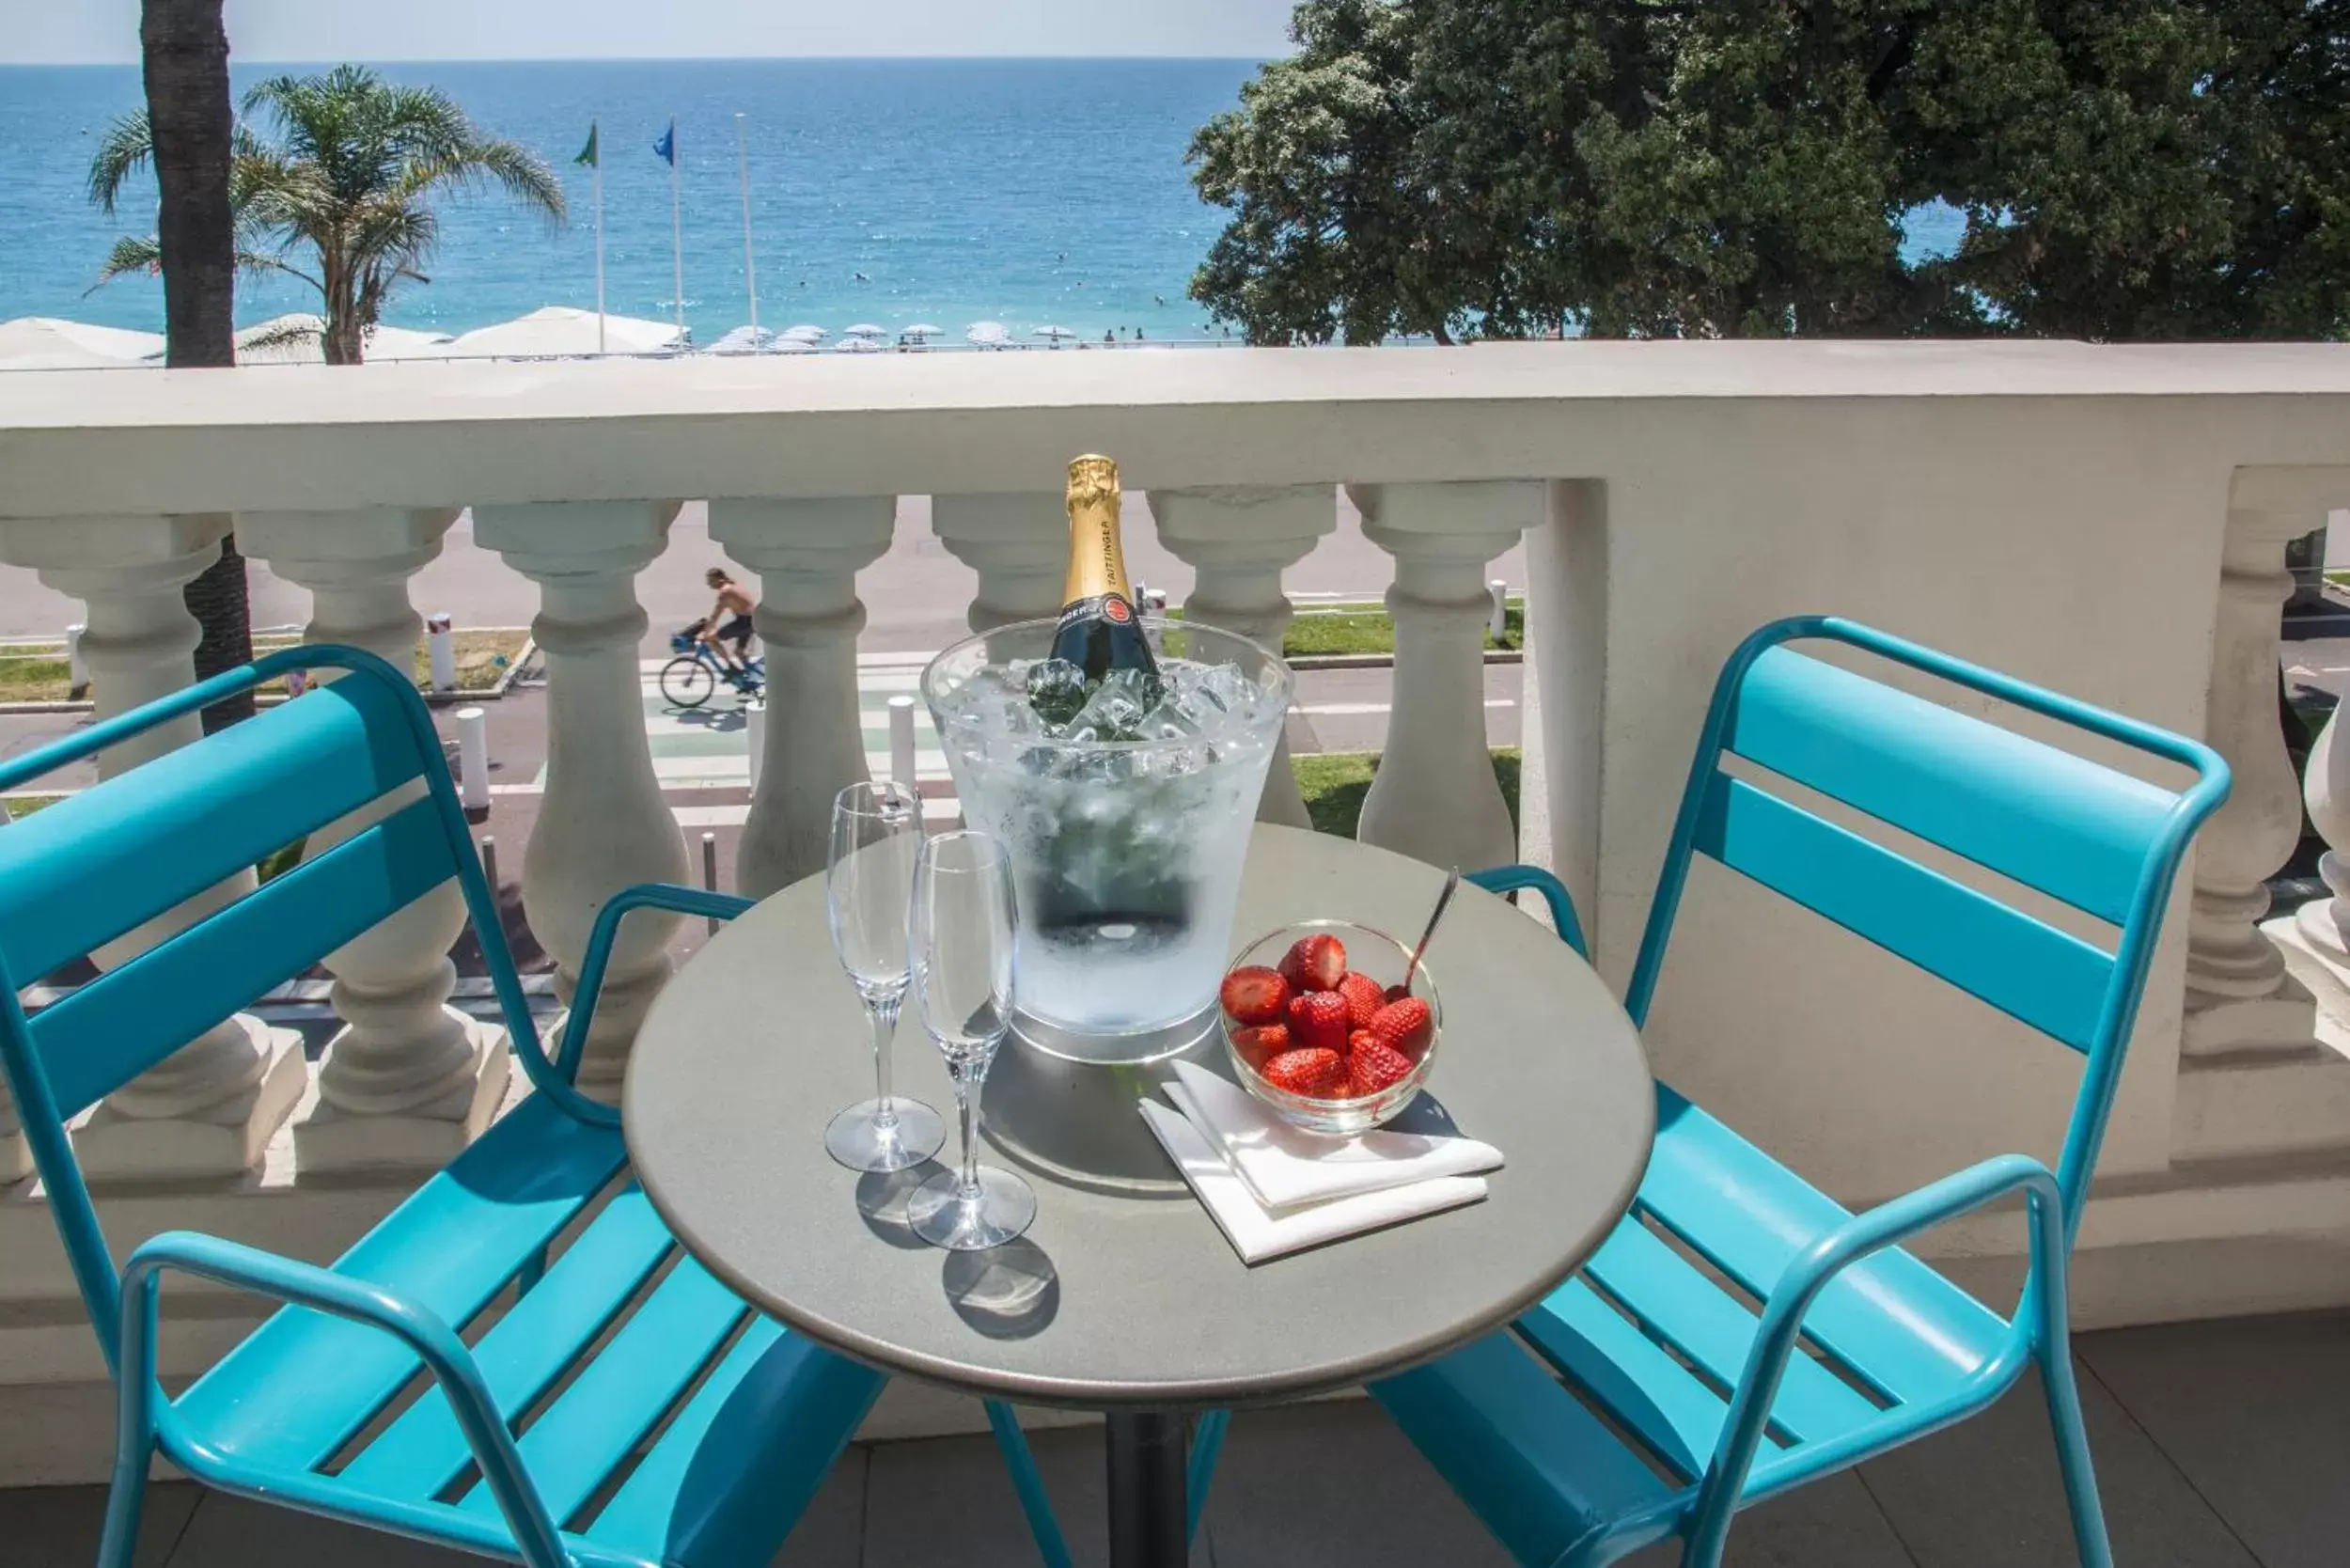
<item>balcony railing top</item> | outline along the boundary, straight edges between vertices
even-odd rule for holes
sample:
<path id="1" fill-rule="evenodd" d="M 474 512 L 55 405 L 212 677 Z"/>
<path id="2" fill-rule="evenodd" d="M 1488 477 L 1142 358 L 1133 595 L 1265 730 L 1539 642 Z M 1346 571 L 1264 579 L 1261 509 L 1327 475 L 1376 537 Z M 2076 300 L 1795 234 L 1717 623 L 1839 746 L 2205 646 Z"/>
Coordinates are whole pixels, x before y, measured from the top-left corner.
<path id="1" fill-rule="evenodd" d="M 554 500 L 1010 492 L 1044 489 L 1071 452 L 1090 447 L 1118 453 L 1133 486 L 1578 478 L 1622 466 L 1630 416 L 1653 431 L 1670 413 L 1701 417 L 1724 401 L 2152 399 L 2188 427 L 2228 406 L 2240 462 L 2338 462 L 2350 402 L 2350 346 L 2312 344 L 2097 346 L 2065 342 L 1741 342 L 1493 344 L 1464 351 L 1370 349 L 915 354 L 831 359 L 470 363 L 261 368 L 252 373 L 67 371 L 0 376 L 0 518 L 440 507 Z"/>

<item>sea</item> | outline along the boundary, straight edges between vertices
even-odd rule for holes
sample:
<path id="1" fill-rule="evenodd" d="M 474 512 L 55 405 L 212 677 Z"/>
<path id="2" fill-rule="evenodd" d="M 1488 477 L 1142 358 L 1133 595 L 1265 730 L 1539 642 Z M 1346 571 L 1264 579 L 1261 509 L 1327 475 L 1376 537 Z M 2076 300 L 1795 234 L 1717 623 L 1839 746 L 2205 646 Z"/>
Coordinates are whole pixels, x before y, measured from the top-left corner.
<path id="1" fill-rule="evenodd" d="M 558 228 L 490 193 L 449 199 L 427 284 L 403 285 L 384 315 L 389 325 L 457 334 L 555 305 L 595 307 L 594 217 L 589 169 L 572 162 L 597 125 L 603 157 L 606 309 L 666 321 L 674 312 L 671 170 L 654 148 L 675 117 L 686 323 L 704 345 L 748 321 L 742 167 L 747 164 L 752 252 L 762 327 L 933 324 L 957 342 L 972 321 L 1000 321 L 1022 341 L 1051 325 L 1090 337 L 1221 338 L 1185 288 L 1222 223 L 1191 188 L 1183 157 L 1196 128 L 1235 102 L 1257 61 L 1189 59 L 916 59 L 899 58 L 381 64 L 384 76 L 446 90 L 483 130 L 535 149 L 562 177 L 572 214 Z M 0 67 L 0 319 L 47 315 L 160 332 L 164 318 L 159 282 L 132 277 L 91 288 L 114 237 L 150 225 L 151 212 L 132 201 L 111 221 L 86 199 L 89 158 L 109 120 L 144 104 L 135 67 Z M 240 287 L 239 325 L 317 306 L 308 286 L 284 277 Z M 237 91 L 266 75 L 318 67 L 236 65 Z"/>
<path id="2" fill-rule="evenodd" d="M 744 239 L 744 170 L 759 322 L 766 328 L 932 325 L 953 343 L 977 321 L 1001 321 L 1022 342 L 1051 327 L 1090 339 L 1228 340 L 1185 290 L 1225 216 L 1195 195 L 1184 158 L 1196 128 L 1234 102 L 1260 62 L 1235 59 L 822 59 L 388 63 L 386 77 L 446 90 L 483 130 L 535 149 L 563 179 L 572 213 L 557 227 L 486 192 L 448 198 L 427 282 L 402 285 L 383 316 L 388 325 L 455 334 L 555 305 L 595 307 L 595 219 L 589 169 L 573 162 L 596 125 L 603 157 L 606 309 L 664 321 L 674 316 L 671 168 L 654 149 L 674 118 L 684 318 L 696 342 L 708 345 L 752 317 Z M 94 287 L 101 261 L 117 235 L 149 227 L 150 210 L 132 199 L 110 220 L 86 200 L 88 161 L 108 121 L 144 104 L 135 67 L 0 67 L 0 317 L 54 316 L 159 332 L 164 324 L 160 283 L 135 276 Z M 317 306 L 307 285 L 282 276 L 240 285 L 239 325 Z M 1910 214 L 1909 250 L 1954 242 L 1960 215 L 1947 208 Z M 237 91 L 266 75 L 318 67 L 235 64 Z"/>

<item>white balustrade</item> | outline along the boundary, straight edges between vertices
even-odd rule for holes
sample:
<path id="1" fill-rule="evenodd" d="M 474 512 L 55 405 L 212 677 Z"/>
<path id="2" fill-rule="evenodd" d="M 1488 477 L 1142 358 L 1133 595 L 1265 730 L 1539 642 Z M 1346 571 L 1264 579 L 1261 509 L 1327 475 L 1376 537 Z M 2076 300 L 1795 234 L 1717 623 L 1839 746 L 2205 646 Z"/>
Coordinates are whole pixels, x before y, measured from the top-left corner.
<path id="1" fill-rule="evenodd" d="M 755 621 L 766 663 L 766 713 L 757 790 L 737 852 L 736 885 L 746 897 L 763 897 L 826 864 L 832 801 L 841 789 L 870 777 L 858 703 L 855 643 L 867 617 L 855 588 L 855 573 L 886 552 L 895 523 L 895 495 L 830 499 L 713 499 L 709 507 L 711 535 L 761 579 L 762 592 Z"/>
<path id="2" fill-rule="evenodd" d="M 1539 482 L 1496 480 L 1349 487 L 1368 537 L 1395 558 L 1395 581 L 1385 598 L 1395 627 L 1396 657 L 1387 741 L 1360 813 L 1358 839 L 1437 864 L 1473 869 L 1513 861 L 1516 839 L 1489 754 L 1485 718 L 1482 642 L 1490 604 L 1485 567 L 1545 517 L 1546 487 Z"/>
<path id="3" fill-rule="evenodd" d="M 864 764 L 853 698 L 857 574 L 887 538 L 882 492 L 932 495 L 935 537 L 977 575 L 964 620 L 978 630 L 1058 610 L 1068 544 L 1059 478 L 1073 452 L 1107 450 L 1198 580 L 1194 613 L 1277 638 L 1290 563 L 1324 548 L 1331 588 L 1362 582 L 1347 540 L 1323 544 L 1333 484 L 1353 485 L 1370 540 L 1391 558 L 1398 653 L 1386 756 L 1362 814 L 1362 838 L 1429 860 L 1474 866 L 1512 856 L 1507 812 L 1488 762 L 1481 641 L 1494 559 L 1570 490 L 1590 500 L 1573 546 L 1529 563 L 1528 608 L 1572 679 L 1527 737 L 1527 767 L 1614 982 L 1628 965 L 1715 672 L 1752 627 L 1793 612 L 1844 613 L 2218 745 L 2236 768 L 2237 799 L 2199 844 L 2192 915 L 2167 928 L 2081 1241 L 2084 1322 L 2319 1304 L 2350 1231 L 2342 1062 L 2295 981 L 2332 1011 L 2350 913 L 2332 902 L 2258 929 L 2261 884 L 2289 854 L 2296 811 L 2274 719 L 2282 546 L 2342 499 L 2244 478 L 2342 463 L 2350 416 L 2350 349 L 2329 345 L 1591 343 L 1418 351 L 871 357 L 813 379 L 788 363 L 487 364 L 175 377 L 71 372 L 0 378 L 0 552 L 91 603 L 91 659 L 106 713 L 181 684 L 195 634 L 177 597 L 221 527 L 166 513 L 239 514 L 256 541 L 283 514 L 336 532 L 474 503 L 478 540 L 540 586 L 549 752 L 546 794 L 497 797 L 525 842 L 525 903 L 568 989 L 597 908 L 620 885 L 689 875 L 686 847 L 654 777 L 640 699 L 637 573 L 663 550 L 674 496 L 717 496 L 713 531 L 763 579 L 777 710 L 739 870 L 753 891 L 811 866 L 815 803 Z M 1720 878 L 1697 903 L 1646 1036 L 1661 1072 L 1849 1203 L 1871 1203 L 1995 1149 L 2043 1139 L 2044 1050 L 1798 917 L 1754 933 L 1755 896 Z M 99 1113 L 93 1149 L 134 1108 L 164 1133 L 205 1118 L 232 1166 L 273 1123 L 267 1097 L 290 1063 L 235 1027 L 214 1032 Z M 643 914 L 626 929 L 587 1062 L 589 1087 L 609 1093 L 644 1006 L 668 975 L 669 918 Z M 320 594 L 320 635 L 412 624 L 394 529 L 369 580 L 339 587 L 294 562 L 368 551 L 280 540 L 262 552 Z M 403 1019 L 382 1034 L 387 1070 L 412 1091 L 452 1056 L 438 1030 L 436 941 L 382 938 Z M 272 1194 L 269 1221 L 302 1213 L 322 1251 L 348 1213 L 349 1184 Z M 70 1282 L 30 1283 L 0 1230 L 0 1308 L 54 1313 Z M 2310 785 L 2338 896 L 2349 850 L 2329 774 Z M 2013 1265 L 2011 1227 L 1941 1242 L 1976 1270 Z M 363 1052 L 337 1046 L 322 1074 L 322 1103 L 356 1106 Z M 2228 1251 L 2182 1269 L 2142 1265 L 2148 1249 L 2185 1240 Z M 349 953 L 337 955 L 348 1044 L 368 1029 Z M 163 1195 L 166 1221 L 234 1183 Z M 1277 778 L 1264 814 L 1296 820 Z M 1824 1129 L 1819 1105 L 1857 1108 Z"/>
<path id="4" fill-rule="evenodd" d="M 511 1073 L 505 1029 L 472 1019 L 448 1004 L 457 974 L 448 953 L 465 924 L 465 905 L 452 880 L 323 959 L 335 980 L 331 1001 L 344 1027 L 329 1043 L 320 1069 L 318 1101 L 294 1125 L 299 1165 L 307 1171 L 384 1167 L 437 1169 L 488 1125 L 502 1102 Z M 378 510 L 342 513 L 246 512 L 237 523 L 241 549 L 313 595 L 306 640 L 353 645 L 382 657 L 405 675 L 413 675 L 420 621 L 408 588 L 415 572 L 437 557 L 454 511 Z M 313 858 L 422 793 L 413 785 L 310 836 L 305 855 Z M 332 681 L 339 672 L 321 669 L 315 678 Z"/>
<path id="5" fill-rule="evenodd" d="M 540 587 L 541 608 L 531 628 L 547 667 L 548 733 L 547 781 L 523 857 L 523 900 L 532 933 L 557 964 L 557 992 L 570 999 L 598 911 L 613 893 L 640 881 L 685 882 L 689 863 L 682 836 L 661 793 L 646 736 L 637 659 L 649 621 L 635 593 L 635 575 L 664 550 L 678 503 L 569 502 L 475 508 L 475 538 Z M 646 910 L 628 918 L 616 941 L 582 1059 L 580 1084 L 589 1092 L 616 1096 L 642 1014 L 674 967 L 666 947 L 679 917 Z"/>
<path id="6" fill-rule="evenodd" d="M 1282 572 L 1306 557 L 1337 525 L 1334 487 L 1323 486 L 1178 488 L 1153 491 L 1149 497 L 1162 544 L 1196 570 L 1195 588 L 1185 605 L 1186 618 L 1239 633 L 1277 652 L 1294 608 L 1282 590 Z M 1310 824 L 1291 766 L 1286 728 L 1277 744 L 1257 815 L 1262 821 L 1301 827 Z"/>
<path id="7" fill-rule="evenodd" d="M 91 672 L 94 716 L 103 720 L 190 685 L 199 630 L 182 597 L 182 588 L 216 558 L 228 518 L 209 515 L 87 517 L 67 527 L 23 520 L 0 523 L 0 560 L 35 568 L 48 587 L 84 601 L 87 611 L 81 650 Z M 295 1106 L 308 1082 L 297 1035 L 240 1012 L 210 1029 L 106 1098 L 75 1132 L 79 1158 L 92 1179 L 215 1177 L 238 1174 L 259 1161 L 271 1137 Z M 103 968 L 118 966 L 257 885 L 248 869 L 90 955 Z M 201 722 L 193 712 L 99 754 L 99 776 L 107 778 L 198 738 Z"/>
<path id="8" fill-rule="evenodd" d="M 2293 585 L 2284 566 L 2285 546 L 2318 525 L 2323 516 L 2236 505 L 2229 510 L 2223 544 L 2205 730 L 2206 740 L 2228 760 L 2233 779 L 2231 796 L 2202 830 L 2197 848 L 2187 960 L 2184 1052 L 2190 1057 L 2306 1044 L 2314 1027 L 2313 999 L 2290 975 L 2277 945 L 2259 927 L 2270 902 L 2265 881 L 2281 867 L 2298 842 L 2302 819 L 2300 793 L 2279 722 L 2280 615 Z"/>
<path id="9" fill-rule="evenodd" d="M 1057 615 L 1061 605 L 1069 552 L 1069 527 L 1064 496 L 1058 492 L 944 494 L 932 496 L 932 529 L 950 553 L 974 570 L 979 581 L 965 618 L 972 632 L 982 633 L 1010 622 Z"/>

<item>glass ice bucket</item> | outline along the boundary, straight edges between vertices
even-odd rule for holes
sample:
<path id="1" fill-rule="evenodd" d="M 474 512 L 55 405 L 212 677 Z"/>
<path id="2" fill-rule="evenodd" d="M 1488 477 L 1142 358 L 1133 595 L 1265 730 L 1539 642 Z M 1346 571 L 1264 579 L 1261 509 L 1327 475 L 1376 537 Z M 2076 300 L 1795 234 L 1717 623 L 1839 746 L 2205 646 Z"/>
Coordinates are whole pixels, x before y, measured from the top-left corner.
<path id="1" fill-rule="evenodd" d="M 1231 930 L 1249 833 L 1293 688 L 1288 666 L 1254 641 L 1203 625 L 1149 616 L 1141 621 L 1160 657 L 1168 695 L 1135 741 L 1094 740 L 1075 723 L 1058 739 L 1028 707 L 1016 662 L 1048 657 L 1056 620 L 1011 623 L 948 648 L 926 667 L 921 681 L 969 826 L 993 832 L 1010 845 L 1021 928 L 1015 972 L 1014 1034 L 1036 1049 L 1080 1063 L 1132 1064 L 1156 1061 L 1191 1047 L 1216 1027 L 1216 991 L 1230 952 Z"/>

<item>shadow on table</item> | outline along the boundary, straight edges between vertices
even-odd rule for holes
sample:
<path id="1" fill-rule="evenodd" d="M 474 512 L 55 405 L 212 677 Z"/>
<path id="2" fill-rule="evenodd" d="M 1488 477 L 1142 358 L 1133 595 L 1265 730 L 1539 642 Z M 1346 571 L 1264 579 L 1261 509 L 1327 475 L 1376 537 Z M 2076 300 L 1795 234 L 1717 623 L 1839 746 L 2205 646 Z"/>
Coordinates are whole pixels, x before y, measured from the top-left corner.
<path id="1" fill-rule="evenodd" d="M 1446 1107 L 1432 1094 L 1423 1090 L 1409 1105 L 1385 1125 L 1385 1131 L 1445 1137 L 1471 1136 L 1464 1133 Z"/>
<path id="2" fill-rule="evenodd" d="M 942 1278 L 951 1305 L 964 1322 L 986 1338 L 1000 1340 L 1023 1339 L 1042 1331 L 1057 1314 L 1059 1297 L 1058 1277 L 1050 1257 L 1031 1241 L 1022 1238 L 984 1251 L 947 1254 Z"/>
<path id="3" fill-rule="evenodd" d="M 913 1230 L 907 1215 L 907 1204 L 915 1191 L 930 1179 L 946 1173 L 947 1168 L 934 1159 L 929 1159 L 899 1171 L 868 1173 L 859 1178 L 855 1190 L 855 1203 L 869 1229 L 883 1241 L 901 1249 L 924 1250 L 930 1247 Z"/>
<path id="4" fill-rule="evenodd" d="M 964 1321 L 985 1337 L 1000 1340 L 1022 1339 L 1042 1331 L 1057 1314 L 1059 1296 L 1057 1272 L 1047 1253 L 1024 1237 L 983 1252 L 944 1253 L 943 1284 L 950 1304 Z M 855 1188 L 856 1206 L 870 1231 L 891 1247 L 919 1251 L 930 1246 L 915 1233 L 907 1217 L 907 1203 L 916 1190 L 947 1168 L 936 1160 L 927 1160 L 903 1170 L 862 1175 Z"/>

